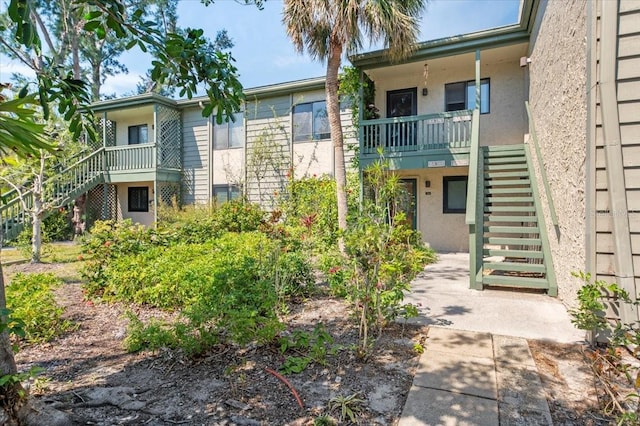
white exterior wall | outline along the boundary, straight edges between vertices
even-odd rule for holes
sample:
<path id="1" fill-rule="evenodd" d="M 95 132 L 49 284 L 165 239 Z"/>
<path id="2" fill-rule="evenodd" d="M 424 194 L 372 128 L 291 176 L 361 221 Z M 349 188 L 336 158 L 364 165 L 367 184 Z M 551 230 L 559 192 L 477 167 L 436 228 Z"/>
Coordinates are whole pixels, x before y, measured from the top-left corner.
<path id="1" fill-rule="evenodd" d="M 117 207 L 118 217 L 125 219 L 131 219 L 134 223 L 138 223 L 151 228 L 154 224 L 154 211 L 155 207 L 153 203 L 154 197 L 154 187 L 153 182 L 149 181 L 144 182 L 134 182 L 118 184 L 116 185 Z M 144 187 L 146 186 L 149 190 L 149 212 L 129 212 L 128 201 L 128 187 Z"/>
<path id="2" fill-rule="evenodd" d="M 140 125 L 146 124 L 148 131 L 148 143 L 154 143 L 154 139 L 155 135 L 153 115 L 146 112 L 142 112 L 135 110 L 131 110 L 130 114 L 127 114 L 127 117 L 118 119 L 116 123 L 116 146 L 124 146 L 128 145 L 128 130 L 129 126 Z"/>

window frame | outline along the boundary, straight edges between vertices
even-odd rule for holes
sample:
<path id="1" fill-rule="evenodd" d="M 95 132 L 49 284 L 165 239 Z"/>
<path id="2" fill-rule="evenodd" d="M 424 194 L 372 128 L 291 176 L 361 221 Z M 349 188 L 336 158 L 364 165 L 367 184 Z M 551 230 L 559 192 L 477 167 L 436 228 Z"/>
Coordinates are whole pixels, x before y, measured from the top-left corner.
<path id="1" fill-rule="evenodd" d="M 474 109 L 470 107 L 470 101 L 468 94 L 469 86 L 475 86 L 475 80 L 469 80 L 467 81 L 461 81 L 446 83 L 444 93 L 444 108 L 445 112 L 450 112 L 462 110 Z M 480 114 L 490 114 L 491 110 L 490 102 L 491 100 L 491 85 L 490 78 L 480 78 L 481 97 Z M 450 102 L 447 88 L 458 85 L 463 85 L 464 95 L 464 108 L 449 110 L 449 104 L 458 104 L 461 102 Z M 486 93 L 486 104 L 487 108 L 485 112 L 482 109 L 482 98 L 485 91 L 481 90 L 485 84 L 487 88 Z"/>
<path id="2" fill-rule="evenodd" d="M 229 121 L 221 124 L 214 123 L 213 134 L 213 150 L 237 149 L 245 146 L 246 139 L 245 130 L 245 116 L 243 111 L 234 114 L 236 121 L 234 122 Z M 241 124 L 239 126 L 242 130 L 242 134 L 239 145 L 231 145 L 230 142 L 233 141 L 232 134 L 232 130 L 235 126 L 232 127 L 231 124 L 235 124 L 237 123 Z M 223 147 L 217 144 L 218 138 L 218 133 L 223 131 L 226 131 L 226 143 Z"/>
<path id="3" fill-rule="evenodd" d="M 216 190 L 226 190 L 226 200 L 222 203 L 232 201 L 237 199 L 242 198 L 243 194 L 242 192 L 242 188 L 240 185 L 224 184 L 214 184 L 212 187 L 212 198 L 214 198 L 215 202 L 219 203 L 218 199 L 216 195 Z"/>
<path id="4" fill-rule="evenodd" d="M 468 187 L 468 176 L 461 175 L 463 176 L 443 176 L 443 214 L 465 214 L 466 212 L 467 195 Z M 448 207 L 449 195 L 448 184 L 451 182 L 459 182 L 461 181 L 465 182 L 464 203 L 464 207 L 460 209 L 450 208 Z"/>
<path id="5" fill-rule="evenodd" d="M 140 124 L 128 126 L 128 145 L 138 145 L 150 143 L 149 142 L 148 123 L 143 123 L 145 124 Z M 144 128 L 146 131 L 146 141 L 141 143 L 141 130 Z M 135 137 L 136 141 L 134 143 L 132 140 L 132 131 L 135 131 Z"/>
<path id="6" fill-rule="evenodd" d="M 127 208 L 128 212 L 149 212 L 149 201 L 150 203 L 149 194 L 149 187 L 145 186 L 129 186 L 128 189 L 128 203 Z M 132 201 L 134 197 L 133 193 L 136 191 L 144 191 L 145 195 L 140 197 L 143 199 L 146 198 L 146 202 L 143 201 L 140 206 L 133 207 L 133 205 Z"/>
<path id="7" fill-rule="evenodd" d="M 326 104 L 326 100 L 318 100 L 316 101 L 300 103 L 293 106 L 292 111 L 292 139 L 294 143 L 301 143 L 322 140 L 326 140 L 331 138 L 330 129 L 328 119 L 328 113 Z M 310 106 L 310 121 L 309 126 L 311 133 L 299 135 L 296 129 L 296 109 Z M 315 104 L 324 104 L 324 110 L 326 115 L 325 119 L 327 120 L 327 132 L 316 132 L 319 126 L 316 121 L 316 117 L 314 113 L 315 109 Z M 301 114 L 306 111 L 297 113 Z"/>

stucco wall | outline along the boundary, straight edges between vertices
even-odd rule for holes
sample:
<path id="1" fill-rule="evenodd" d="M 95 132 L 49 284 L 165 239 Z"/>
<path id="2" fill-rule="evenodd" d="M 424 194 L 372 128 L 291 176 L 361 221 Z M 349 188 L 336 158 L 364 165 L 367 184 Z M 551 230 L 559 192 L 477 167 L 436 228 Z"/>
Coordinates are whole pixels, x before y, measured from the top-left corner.
<path id="1" fill-rule="evenodd" d="M 543 159 L 559 221 L 559 239 L 552 226 L 548 208 L 545 208 L 545 216 L 559 290 L 560 300 L 574 307 L 580 282 L 571 276 L 571 272 L 585 270 L 585 220 L 586 98 L 586 0 L 564 0 L 560 1 L 542 1 L 530 43 L 529 94 L 535 128 L 540 143 Z M 543 205 L 549 205 L 541 187 Z M 538 181 L 542 184 L 538 173 Z"/>
<path id="2" fill-rule="evenodd" d="M 440 252 L 468 252 L 469 248 L 468 241 L 468 229 L 465 223 L 465 213 L 443 213 L 443 176 L 468 176 L 468 167 L 450 167 L 448 168 L 435 168 L 407 171 L 397 173 L 403 178 L 415 178 L 417 186 L 417 228 L 422 234 L 423 241 L 427 242 L 431 247 Z M 429 181 L 431 185 L 427 188 L 424 181 Z"/>
<path id="3" fill-rule="evenodd" d="M 490 78 L 490 113 L 481 115 L 480 128 L 480 142 L 482 146 L 522 143 L 526 129 L 526 113 L 524 108 L 525 94 L 525 83 L 524 72 L 519 65 L 519 57 L 526 53 L 525 44 L 504 48 L 481 51 L 481 78 Z M 406 64 L 367 71 L 375 83 L 376 94 L 375 103 L 382 118 L 386 117 L 387 91 L 417 87 L 417 115 L 439 113 L 445 111 L 445 84 L 475 80 L 475 54 L 469 53 L 452 57 L 427 60 L 418 64 Z M 428 89 L 428 95 L 424 96 L 422 92 L 423 87 Z M 429 66 L 425 83 L 425 64 Z"/>

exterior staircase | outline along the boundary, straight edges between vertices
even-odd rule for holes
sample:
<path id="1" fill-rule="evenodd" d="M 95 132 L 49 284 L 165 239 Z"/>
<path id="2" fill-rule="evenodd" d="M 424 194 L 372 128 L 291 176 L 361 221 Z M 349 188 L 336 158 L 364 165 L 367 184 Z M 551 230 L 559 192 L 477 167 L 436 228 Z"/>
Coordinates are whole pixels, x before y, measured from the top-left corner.
<path id="1" fill-rule="evenodd" d="M 64 206 L 69 204 L 77 197 L 104 182 L 104 152 L 101 148 L 47 179 L 43 183 L 44 200 L 47 204 L 55 206 Z M 25 209 L 24 203 L 29 209 L 33 204 L 33 194 L 31 190 L 25 190 L 22 194 L 22 201 L 16 190 L 2 194 L 0 202 L 0 221 L 3 241 L 11 240 L 17 237 L 30 220 L 29 213 Z"/>
<path id="2" fill-rule="evenodd" d="M 557 296 L 557 290 L 543 216 L 541 209 L 535 176 L 532 170 L 531 156 L 523 144 L 517 145 L 481 147 L 478 160 L 482 177 L 478 184 L 482 186 L 482 192 L 478 191 L 480 198 L 477 206 L 483 209 L 482 220 L 478 230 L 482 229 L 478 236 L 482 238 L 482 262 L 477 279 L 483 285 L 546 290 L 549 295 Z"/>

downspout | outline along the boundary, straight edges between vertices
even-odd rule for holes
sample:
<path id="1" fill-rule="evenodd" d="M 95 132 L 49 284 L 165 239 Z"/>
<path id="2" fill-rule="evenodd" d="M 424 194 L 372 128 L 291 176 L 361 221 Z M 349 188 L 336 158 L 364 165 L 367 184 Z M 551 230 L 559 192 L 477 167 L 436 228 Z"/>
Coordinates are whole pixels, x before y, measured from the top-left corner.
<path id="1" fill-rule="evenodd" d="M 359 80 L 360 78 L 359 91 L 359 102 L 358 117 L 357 130 L 359 146 L 358 152 L 358 156 L 359 184 L 359 204 L 361 207 L 364 200 L 364 180 L 363 170 L 361 162 L 362 155 L 363 149 L 364 135 L 362 123 L 364 118 L 364 91 L 363 87 L 364 81 L 364 71 L 360 69 Z"/>
<path id="2" fill-rule="evenodd" d="M 620 287 L 627 291 L 631 300 L 635 302 L 637 298 L 634 276 L 633 258 L 632 254 L 624 172 L 616 88 L 617 42 L 617 35 L 618 1 L 602 1 L 600 61 L 601 74 L 600 87 L 601 110 L 607 173 L 610 214 L 613 225 L 615 276 Z M 638 310 L 624 302 L 620 307 L 621 320 L 625 323 L 632 324 L 639 320 Z"/>

